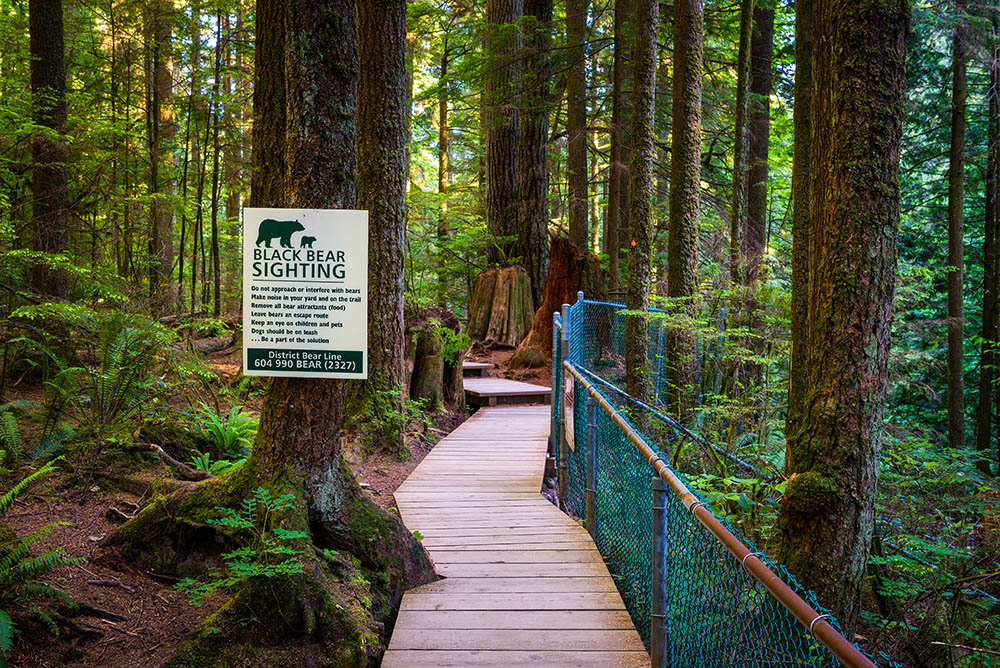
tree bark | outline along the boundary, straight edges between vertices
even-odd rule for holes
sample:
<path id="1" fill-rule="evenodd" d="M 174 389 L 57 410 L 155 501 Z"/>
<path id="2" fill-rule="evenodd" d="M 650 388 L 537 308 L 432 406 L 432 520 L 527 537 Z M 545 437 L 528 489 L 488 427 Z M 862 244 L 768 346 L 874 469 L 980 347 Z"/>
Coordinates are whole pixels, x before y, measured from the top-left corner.
<path id="1" fill-rule="evenodd" d="M 566 9 L 567 50 L 566 55 L 568 61 L 567 76 L 567 114 L 566 118 L 567 140 L 567 165 L 569 200 L 568 214 L 569 220 L 569 239 L 579 253 L 586 255 L 588 251 L 588 191 L 586 81 L 585 74 L 586 64 L 586 37 L 588 0 L 567 0 Z"/>
<path id="2" fill-rule="evenodd" d="M 659 6 L 659 0 L 637 0 L 635 11 L 635 33 L 633 68 L 632 146 L 630 170 L 629 243 L 626 307 L 631 311 L 648 311 L 651 273 L 653 219 L 652 215 L 653 187 L 653 166 L 655 154 L 654 124 Z M 647 401 L 649 394 L 647 317 L 643 315 L 630 315 L 626 320 L 626 388 L 628 393 L 642 401 Z"/>
<path id="3" fill-rule="evenodd" d="M 670 214 L 668 252 L 668 296 L 675 300 L 671 307 L 690 313 L 697 278 L 698 223 L 700 202 L 701 130 L 701 89 L 703 38 L 703 9 L 701 0 L 679 0 L 675 3 L 673 21 L 674 51 L 673 107 L 672 114 L 673 156 L 671 170 Z M 692 381 L 694 358 L 694 340 L 684 329 L 672 328 L 667 331 L 667 368 L 668 378 L 667 409 L 681 420 L 685 411 L 685 396 Z"/>
<path id="4" fill-rule="evenodd" d="M 740 36 L 737 67 L 737 83 L 734 140 L 734 160 L 730 232 L 730 280 L 733 285 L 741 285 L 743 280 L 743 252 L 744 248 L 743 235 L 746 225 L 747 205 L 749 139 L 748 134 L 748 106 L 750 71 L 752 25 L 754 0 L 741 0 L 740 9 Z"/>
<path id="5" fill-rule="evenodd" d="M 790 479 L 779 511 L 779 558 L 805 587 L 815 591 L 820 604 L 831 608 L 850 638 L 856 624 L 865 567 L 868 559 L 874 521 L 874 500 L 880 460 L 899 217 L 899 163 L 904 75 L 904 39 L 908 18 L 907 0 L 891 2 L 818 0 L 814 6 L 810 219 L 808 336 L 805 357 L 807 395 L 800 428 L 790 435 L 786 471 Z"/>
<path id="6" fill-rule="evenodd" d="M 635 0 L 617 0 L 614 9 L 614 40 L 611 136 L 609 175 L 610 183 L 607 203 L 604 246 L 609 259 L 610 290 L 617 290 L 620 279 L 619 264 L 622 246 L 622 238 L 627 229 L 629 175 L 628 177 L 629 141 L 626 130 L 631 114 L 631 53 L 633 33 L 633 20 Z"/>
<path id="7" fill-rule="evenodd" d="M 62 0 L 30 0 L 29 5 L 29 45 L 31 56 L 30 73 L 35 123 L 60 135 L 64 132 L 67 114 Z M 31 144 L 33 164 L 32 175 L 32 215 L 33 249 L 47 253 L 61 253 L 68 248 L 68 188 L 65 164 L 69 152 L 61 140 L 47 137 L 39 133 L 32 137 Z M 39 265 L 33 270 L 32 281 L 35 291 L 61 298 L 67 296 L 68 278 L 65 272 Z"/>
<path id="8" fill-rule="evenodd" d="M 951 137 L 948 178 L 948 262 L 949 268 L 947 276 L 948 308 L 947 331 L 948 344 L 947 363 L 948 372 L 947 399 L 948 443 L 951 448 L 963 448 L 965 443 L 964 380 L 964 301 L 963 297 L 964 259 L 964 162 L 967 84 L 966 78 L 967 42 L 965 20 L 965 0 L 957 0 L 958 17 L 953 36 Z"/>
<path id="9" fill-rule="evenodd" d="M 541 305 L 548 262 L 548 189 L 549 184 L 548 161 L 548 120 L 552 102 L 549 87 L 551 63 L 552 0 L 524 0 L 522 78 L 521 87 L 521 119 L 518 145 L 519 221 L 518 240 L 519 254 L 530 279 L 534 309 Z"/>
<path id="10" fill-rule="evenodd" d="M 785 430 L 786 440 L 790 440 L 799 427 L 806 392 L 805 375 L 805 351 L 806 347 L 809 279 L 809 256 L 808 252 L 810 221 L 809 193 L 810 181 L 810 142 L 813 30 L 813 0 L 797 0 L 795 19 L 795 57 L 796 67 L 794 85 L 793 131 L 794 135 L 792 178 L 792 258 L 790 320 L 791 329 L 788 402 Z"/>
<path id="11" fill-rule="evenodd" d="M 753 33 L 751 44 L 749 117 L 749 164 L 746 227 L 743 237 L 746 268 L 745 284 L 751 286 L 756 284 L 763 256 L 768 210 L 768 154 L 770 121 L 769 117 L 770 105 L 774 27 L 774 10 L 757 5 L 753 12 Z"/>
<path id="12" fill-rule="evenodd" d="M 995 374 L 997 334 L 997 268 L 998 178 L 998 169 L 1000 165 L 1000 44 L 990 54 L 989 64 L 990 76 L 987 94 L 988 101 L 986 170 L 983 263 L 984 279 L 982 317 L 982 345 L 980 361 L 980 377 L 976 425 L 977 469 L 986 474 L 990 473 L 990 450 L 993 422 L 993 389 Z M 996 20 L 993 16 L 993 44 L 997 41 Z"/>
<path id="13" fill-rule="evenodd" d="M 361 68 L 358 92 L 358 181 L 357 208 L 369 211 L 368 364 L 368 381 L 354 381 L 350 385 L 354 415 L 364 412 L 372 445 L 395 453 L 405 452 L 401 420 L 404 380 L 403 348 L 404 238 L 406 221 L 405 188 L 407 173 L 407 111 L 410 91 L 407 79 L 405 58 L 406 0 L 387 0 L 379 3 L 362 2 L 358 4 L 358 25 L 360 56 L 365 65 Z"/>
<path id="14" fill-rule="evenodd" d="M 486 209 L 487 230 L 495 239 L 489 248 L 488 259 L 491 265 L 509 265 L 518 252 L 518 142 L 520 118 L 517 102 L 516 86 L 521 79 L 521 33 L 518 25 L 523 13 L 522 0 L 486 0 L 487 39 L 484 78 L 484 105 L 483 122 L 485 127 L 486 145 L 485 149 Z"/>
<path id="15" fill-rule="evenodd" d="M 448 203 L 449 145 L 449 112 L 448 71 L 449 59 L 448 38 L 446 34 L 443 38 L 439 78 L 438 148 L 438 193 L 441 199 L 438 208 L 438 216 L 436 234 L 437 262 L 437 299 L 439 307 L 446 309 L 448 298 L 446 271 L 447 267 L 447 257 L 444 247 L 448 237 Z"/>
<path id="16" fill-rule="evenodd" d="M 176 130 L 172 108 L 173 80 L 171 49 L 171 18 L 174 6 L 166 0 L 158 0 L 149 7 L 148 24 L 151 70 L 148 74 L 149 98 L 148 116 L 151 208 L 150 264 L 149 283 L 153 309 L 158 312 L 167 307 L 173 298 L 170 284 L 174 252 L 172 243 L 173 213 L 169 198 L 173 191 L 172 166 L 172 143 Z"/>
<path id="17" fill-rule="evenodd" d="M 220 193 L 220 122 L 222 101 L 220 97 L 221 72 L 222 34 L 221 28 L 222 20 L 221 12 L 216 14 L 215 56 L 213 87 L 213 112 L 211 118 L 213 126 L 213 158 L 211 204 L 211 256 L 213 272 L 213 316 L 218 317 L 221 312 L 221 263 L 220 259 L 218 218 Z"/>

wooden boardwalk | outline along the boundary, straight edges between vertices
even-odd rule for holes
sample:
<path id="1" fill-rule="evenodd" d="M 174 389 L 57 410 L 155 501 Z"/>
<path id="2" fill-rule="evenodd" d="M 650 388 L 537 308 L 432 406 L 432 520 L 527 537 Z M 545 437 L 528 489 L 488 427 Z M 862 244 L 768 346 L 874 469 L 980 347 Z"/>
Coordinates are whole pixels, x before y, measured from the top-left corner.
<path id="1" fill-rule="evenodd" d="M 472 405 L 481 406 L 494 406 L 500 404 L 524 404 L 529 402 L 550 403 L 551 399 L 551 388 L 502 378 L 486 377 L 479 378 L 465 376 L 464 381 L 464 386 L 467 402 Z"/>
<path id="2" fill-rule="evenodd" d="M 394 494 L 403 520 L 410 529 L 419 532 L 443 580 L 406 592 L 382 667 L 387 668 L 450 666 L 646 667 L 650 661 L 610 576 L 587 531 L 540 496 L 551 410 L 546 406 L 484 407 L 435 447 Z"/>

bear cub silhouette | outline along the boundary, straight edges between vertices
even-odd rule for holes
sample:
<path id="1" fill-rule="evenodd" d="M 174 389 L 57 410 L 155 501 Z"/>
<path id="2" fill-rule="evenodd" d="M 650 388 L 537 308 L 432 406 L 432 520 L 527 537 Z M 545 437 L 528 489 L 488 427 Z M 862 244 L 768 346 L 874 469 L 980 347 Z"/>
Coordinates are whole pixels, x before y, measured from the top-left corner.
<path id="1" fill-rule="evenodd" d="M 313 248 L 313 244 L 316 240 L 316 238 L 311 236 L 302 236 L 300 240 L 300 248 Z"/>
<path id="2" fill-rule="evenodd" d="M 255 245 L 259 246 L 263 242 L 266 247 L 270 248 L 271 239 L 280 238 L 280 247 L 292 248 L 291 237 L 295 232 L 303 231 L 304 227 L 297 221 L 281 221 L 273 219 L 264 219 L 260 224 L 258 230 L 258 235 Z"/>

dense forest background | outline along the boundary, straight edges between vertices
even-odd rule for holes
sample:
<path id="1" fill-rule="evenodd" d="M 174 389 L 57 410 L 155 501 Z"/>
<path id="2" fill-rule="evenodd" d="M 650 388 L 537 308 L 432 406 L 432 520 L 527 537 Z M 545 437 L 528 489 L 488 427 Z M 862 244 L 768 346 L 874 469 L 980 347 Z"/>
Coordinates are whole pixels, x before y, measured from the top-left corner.
<path id="1" fill-rule="evenodd" d="M 671 18 L 681 5 L 660 4 L 658 23 L 633 17 L 634 0 L 509 1 L 419 0 L 407 3 L 405 52 L 409 91 L 403 278 L 407 325 L 434 320 L 445 349 L 466 347 L 464 336 L 516 348 L 522 367 L 546 364 L 549 341 L 531 326 L 552 314 L 546 267 L 576 267 L 570 289 L 642 309 L 661 306 L 689 336 L 690 368 L 675 377 L 681 389 L 661 400 L 692 429 L 752 466 L 750 472 L 709 466 L 687 472 L 692 485 L 744 535 L 769 548 L 779 542 L 778 499 L 785 490 L 787 424 L 796 328 L 795 220 L 808 196 L 794 174 L 798 129 L 796 79 L 803 71 L 796 19 L 805 2 L 705 2 L 702 32 L 677 33 Z M 47 460 L 81 438 L 66 416 L 92 410 L 90 402 L 69 408 L 64 365 L 99 366 L 124 331 L 142 331 L 151 353 L 195 333 L 221 334 L 237 328 L 241 303 L 241 209 L 250 197 L 256 32 L 254 4 L 239 0 L 56 2 L 0 0 L 0 325 L 4 334 L 0 384 L 7 470 Z M 1000 657 L 1000 409 L 1000 382 L 996 367 L 1000 241 L 996 228 L 1000 134 L 997 5 L 957 2 L 913 2 L 906 37 L 897 263 L 882 447 L 873 539 L 857 629 L 862 647 L 909 665 L 986 665 Z M 212 376 L 192 355 L 170 355 L 169 372 L 133 380 L 151 397 L 166 383 L 197 396 L 218 396 Z M 163 417 L 146 402 L 141 411 L 119 405 L 121 420 L 97 412 L 87 454 L 121 446 L 143 420 Z M 700 86 L 695 134 L 677 134 L 679 72 Z M 36 80 L 30 64 L 48 49 L 47 66 L 64 68 L 65 94 Z M 239 378 L 226 391 L 226 401 L 239 405 L 263 388 L 258 382 Z M 488 306 L 508 286 L 510 319 L 498 328 Z M 61 43 L 53 45 L 56 23 L 34 24 L 45 11 L 62 12 Z M 629 187 L 646 187 L 648 212 L 630 206 Z M 672 247 L 672 229 L 693 231 L 688 249 Z M 647 238 L 634 235 L 628 219 L 648 215 Z M 441 402 L 441 389 L 430 388 L 425 409 Z M 48 195 L 65 190 L 65 207 L 52 206 Z M 693 74 L 681 54 L 702 54 Z M 685 281 L 693 287 L 686 295 L 669 290 Z M 670 277 L 688 261 L 691 276 Z M 646 146 L 649 174 L 638 172 Z M 645 267 L 635 241 L 650 252 Z M 36 385 L 42 396 L 21 396 Z"/>

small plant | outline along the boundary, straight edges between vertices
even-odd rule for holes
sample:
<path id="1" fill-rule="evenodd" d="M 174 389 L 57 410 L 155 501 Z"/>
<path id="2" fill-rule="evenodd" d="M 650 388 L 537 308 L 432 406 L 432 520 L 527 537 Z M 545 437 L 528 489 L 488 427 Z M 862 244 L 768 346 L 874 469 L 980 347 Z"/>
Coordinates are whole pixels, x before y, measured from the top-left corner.
<path id="1" fill-rule="evenodd" d="M 226 564 L 225 570 L 212 570 L 204 581 L 186 577 L 170 591 L 187 594 L 192 605 L 200 606 L 205 600 L 219 591 L 234 588 L 254 578 L 265 578 L 302 573 L 304 568 L 298 558 L 304 551 L 293 542 L 307 537 L 306 532 L 289 530 L 273 526 L 273 518 L 276 513 L 294 507 L 296 497 L 290 493 L 275 497 L 266 488 L 257 488 L 250 498 L 244 499 L 239 509 L 216 507 L 222 517 L 208 520 L 209 524 L 226 529 L 244 537 L 246 545 L 221 555 Z"/>
<path id="2" fill-rule="evenodd" d="M 195 426 L 202 438 L 213 446 L 214 451 L 220 455 L 231 460 L 248 457 L 259 423 L 257 418 L 242 411 L 241 406 L 233 406 L 228 415 L 224 418 L 202 401 L 196 414 L 198 419 Z"/>
<path id="3" fill-rule="evenodd" d="M 5 529 L 6 535 L 0 536 L 0 668 L 6 668 L 8 654 L 17 628 L 14 622 L 12 611 L 19 610 L 38 618 L 54 636 L 58 634 L 57 617 L 51 607 L 53 604 L 75 607 L 76 603 L 64 591 L 45 582 L 41 579 L 54 568 L 81 563 L 84 559 L 67 557 L 62 547 L 35 555 L 31 554 L 31 548 L 58 527 L 69 523 L 60 522 L 47 525 L 23 537 L 17 536 Z M 16 484 L 0 498 L 0 518 L 13 505 L 14 501 L 28 486 L 54 469 L 55 460 L 46 464 Z"/>
<path id="4" fill-rule="evenodd" d="M 20 428 L 14 415 L 10 411 L 2 410 L 0 413 L 0 441 L 5 446 L 4 451 L 6 457 L 0 457 L 0 464 L 7 458 L 23 457 L 24 453 L 23 444 Z"/>
<path id="5" fill-rule="evenodd" d="M 247 458 L 244 457 L 234 461 L 226 459 L 212 459 L 211 453 L 194 450 L 194 454 L 189 461 L 192 466 L 201 471 L 214 475 L 218 475 L 244 463 Z"/>

